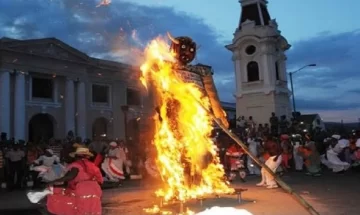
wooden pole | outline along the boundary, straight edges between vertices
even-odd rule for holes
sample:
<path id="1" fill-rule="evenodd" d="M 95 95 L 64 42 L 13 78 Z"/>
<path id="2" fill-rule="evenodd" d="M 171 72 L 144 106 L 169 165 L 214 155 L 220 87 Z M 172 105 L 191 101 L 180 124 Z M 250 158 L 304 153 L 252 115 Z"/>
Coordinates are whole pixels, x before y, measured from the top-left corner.
<path id="1" fill-rule="evenodd" d="M 213 119 L 223 131 L 227 134 L 245 151 L 248 156 L 260 166 L 263 168 L 270 174 L 274 177 L 276 181 L 283 189 L 294 197 L 311 215 L 320 215 L 307 201 L 298 194 L 289 186 L 283 181 L 266 165 L 250 152 L 247 146 L 235 135 L 226 128 L 207 108 L 202 105 L 202 103 L 197 100 L 196 100 L 202 107 Z"/>

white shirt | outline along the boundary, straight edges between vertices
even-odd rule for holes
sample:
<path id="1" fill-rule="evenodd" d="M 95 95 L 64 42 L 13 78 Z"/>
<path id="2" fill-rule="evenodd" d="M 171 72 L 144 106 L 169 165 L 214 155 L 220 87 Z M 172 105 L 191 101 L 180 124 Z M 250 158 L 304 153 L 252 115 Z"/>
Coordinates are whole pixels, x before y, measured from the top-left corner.
<path id="1" fill-rule="evenodd" d="M 60 160 L 58 156 L 54 155 L 50 157 L 43 155 L 41 156 L 35 161 L 34 162 L 38 164 L 41 162 L 42 162 L 42 165 L 49 167 L 51 167 L 55 162 L 60 163 Z"/>
<path id="2" fill-rule="evenodd" d="M 22 160 L 25 156 L 25 152 L 21 150 L 16 150 L 18 151 L 12 150 L 11 150 L 7 152 L 5 156 L 6 158 L 10 159 L 11 162 L 17 162 Z"/>
<path id="3" fill-rule="evenodd" d="M 240 127 L 245 127 L 246 120 L 242 119 L 241 118 L 238 122 L 237 120 L 237 125 Z"/>

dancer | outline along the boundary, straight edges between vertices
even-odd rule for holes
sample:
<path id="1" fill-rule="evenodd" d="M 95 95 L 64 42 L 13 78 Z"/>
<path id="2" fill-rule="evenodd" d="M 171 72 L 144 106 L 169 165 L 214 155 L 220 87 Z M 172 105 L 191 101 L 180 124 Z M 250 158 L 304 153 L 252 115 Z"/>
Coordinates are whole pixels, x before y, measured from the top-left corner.
<path id="1" fill-rule="evenodd" d="M 46 149 L 44 155 L 40 156 L 37 160 L 34 161 L 34 164 L 38 166 L 32 166 L 31 165 L 30 170 L 34 171 L 39 172 L 38 178 L 39 177 L 41 178 L 43 182 L 49 182 L 61 177 L 64 175 L 65 168 L 64 166 L 60 164 L 60 158 L 56 155 L 54 155 L 53 150 L 49 149 Z"/>
<path id="2" fill-rule="evenodd" d="M 93 162 L 89 161 L 89 158 L 93 156 L 86 147 L 78 147 L 75 152 L 71 153 L 70 156 L 74 158 L 74 161 L 67 166 L 67 172 L 65 176 L 49 183 L 50 186 L 60 183 L 67 182 L 67 188 L 50 187 L 41 192 L 29 192 L 27 195 L 29 199 L 32 203 L 36 203 L 46 196 L 47 196 L 47 209 L 50 213 L 58 215 L 101 215 L 102 212 L 101 201 L 102 192 L 99 184 L 103 184 L 103 179 L 101 174 L 99 168 L 95 166 Z"/>
<path id="3" fill-rule="evenodd" d="M 331 140 L 330 145 L 327 150 L 326 155 L 322 156 L 321 161 L 321 162 L 325 165 L 335 173 L 342 173 L 345 171 L 350 168 L 350 164 L 346 162 L 341 161 L 339 157 L 338 156 L 338 152 L 337 152 L 335 147 L 338 143 L 339 138 L 340 140 L 340 135 L 333 135 Z"/>
<path id="4" fill-rule="evenodd" d="M 290 142 L 289 141 L 289 136 L 286 134 L 284 134 L 280 136 L 281 144 L 281 148 L 283 152 L 282 153 L 282 166 L 285 171 L 288 171 L 286 170 L 290 169 L 289 161 L 292 157 L 292 147 Z"/>
<path id="5" fill-rule="evenodd" d="M 105 156 L 107 156 L 101 166 L 102 170 L 106 173 L 107 178 L 112 182 L 121 182 L 119 181 L 125 179 L 124 170 L 123 172 L 124 163 L 126 159 L 126 157 L 125 153 L 122 148 L 120 148 L 116 142 L 111 142 L 110 145 L 109 143 L 110 147 L 108 154 Z"/>
<path id="6" fill-rule="evenodd" d="M 248 147 L 251 154 L 257 157 L 258 157 L 259 153 L 260 144 L 258 140 L 255 137 L 255 135 L 251 135 L 253 136 L 249 137 L 247 141 L 249 145 Z M 249 172 L 250 175 L 260 175 L 260 170 L 257 164 L 252 160 L 250 156 L 247 156 L 247 165 Z"/>
<path id="7" fill-rule="evenodd" d="M 293 155 L 295 166 L 295 170 L 301 172 L 303 169 L 304 162 L 303 157 L 297 152 L 300 150 L 298 150 L 301 145 L 301 135 L 297 135 L 299 134 L 295 135 L 295 139 L 294 137 L 292 141 L 293 149 Z"/>
<path id="8" fill-rule="evenodd" d="M 304 146 L 300 146 L 298 149 L 298 154 L 303 157 L 305 161 L 305 165 L 307 170 L 307 175 L 316 176 L 321 176 L 321 162 L 319 152 L 318 152 L 314 141 L 307 140 Z"/>
<path id="9" fill-rule="evenodd" d="M 227 149 L 226 154 L 227 157 L 230 165 L 230 175 L 229 180 L 230 182 L 234 180 L 238 171 L 240 173 L 239 169 L 241 168 L 240 158 L 243 153 L 243 152 L 239 146 L 235 143 L 232 143 L 230 147 Z M 240 178 L 243 180 L 242 176 L 240 174 Z"/>
<path id="10" fill-rule="evenodd" d="M 272 170 L 275 173 L 280 164 L 281 164 L 282 160 L 281 150 L 280 149 L 279 144 L 274 141 L 269 139 L 264 145 L 264 151 L 268 153 L 270 157 L 266 160 L 265 165 L 267 165 L 271 171 Z M 277 188 L 278 186 L 273 176 L 269 173 L 263 168 L 261 168 L 261 174 L 262 178 L 261 182 L 256 185 L 259 186 L 265 186 L 269 189 Z"/>

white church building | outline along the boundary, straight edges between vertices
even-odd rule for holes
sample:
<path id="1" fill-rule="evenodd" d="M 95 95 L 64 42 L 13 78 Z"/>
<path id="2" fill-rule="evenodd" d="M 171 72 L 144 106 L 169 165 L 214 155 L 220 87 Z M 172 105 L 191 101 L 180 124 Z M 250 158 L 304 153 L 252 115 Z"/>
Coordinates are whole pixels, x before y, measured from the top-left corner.
<path id="1" fill-rule="evenodd" d="M 275 112 L 277 116 L 285 115 L 290 118 L 291 113 L 290 100 L 289 98 L 291 94 L 287 86 L 286 59 L 285 51 L 291 47 L 282 35 L 275 20 L 271 18 L 267 8 L 267 0 L 240 0 L 242 10 L 239 24 L 235 30 L 234 37 L 231 44 L 225 47 L 233 53 L 232 59 L 234 63 L 236 83 L 236 113 L 237 117 L 242 116 L 248 117 L 252 115 L 257 123 L 268 123 L 272 112 Z"/>

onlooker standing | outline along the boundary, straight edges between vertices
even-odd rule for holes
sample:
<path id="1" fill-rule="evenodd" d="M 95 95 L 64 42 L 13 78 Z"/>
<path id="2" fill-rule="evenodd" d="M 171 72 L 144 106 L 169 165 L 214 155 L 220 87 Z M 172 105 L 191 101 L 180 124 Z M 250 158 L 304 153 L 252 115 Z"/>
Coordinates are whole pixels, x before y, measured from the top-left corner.
<path id="1" fill-rule="evenodd" d="M 279 119 L 278 118 L 275 114 L 276 113 L 272 112 L 271 115 L 269 122 L 270 122 L 271 134 L 277 136 L 278 134 Z"/>
<path id="2" fill-rule="evenodd" d="M 239 116 L 237 119 L 237 120 L 236 124 L 239 129 L 240 134 L 244 135 L 243 134 L 245 130 L 246 125 L 246 121 L 244 116 L 239 117 L 241 116 Z"/>
<path id="3" fill-rule="evenodd" d="M 8 184 L 10 189 L 14 188 L 14 184 L 16 188 L 21 188 L 22 179 L 23 175 L 23 161 L 25 157 L 25 152 L 21 149 L 20 148 L 18 144 L 15 144 L 11 150 L 6 153 L 5 157 L 8 159 L 9 163 L 9 173 Z M 15 177 L 16 175 L 16 179 L 15 181 Z"/>
<path id="4" fill-rule="evenodd" d="M 266 136 L 270 134 L 270 130 L 269 125 L 268 123 L 265 123 L 263 129 L 263 136 Z"/>
<path id="5" fill-rule="evenodd" d="M 5 162 L 3 154 L 2 148 L 0 148 L 0 182 L 3 182 L 5 178 L 5 173 L 4 169 L 5 165 Z"/>
<path id="6" fill-rule="evenodd" d="M 280 134 L 286 134 L 288 133 L 289 123 L 287 120 L 285 115 L 284 115 L 280 117 L 282 118 L 281 119 L 279 124 L 280 130 Z"/>

